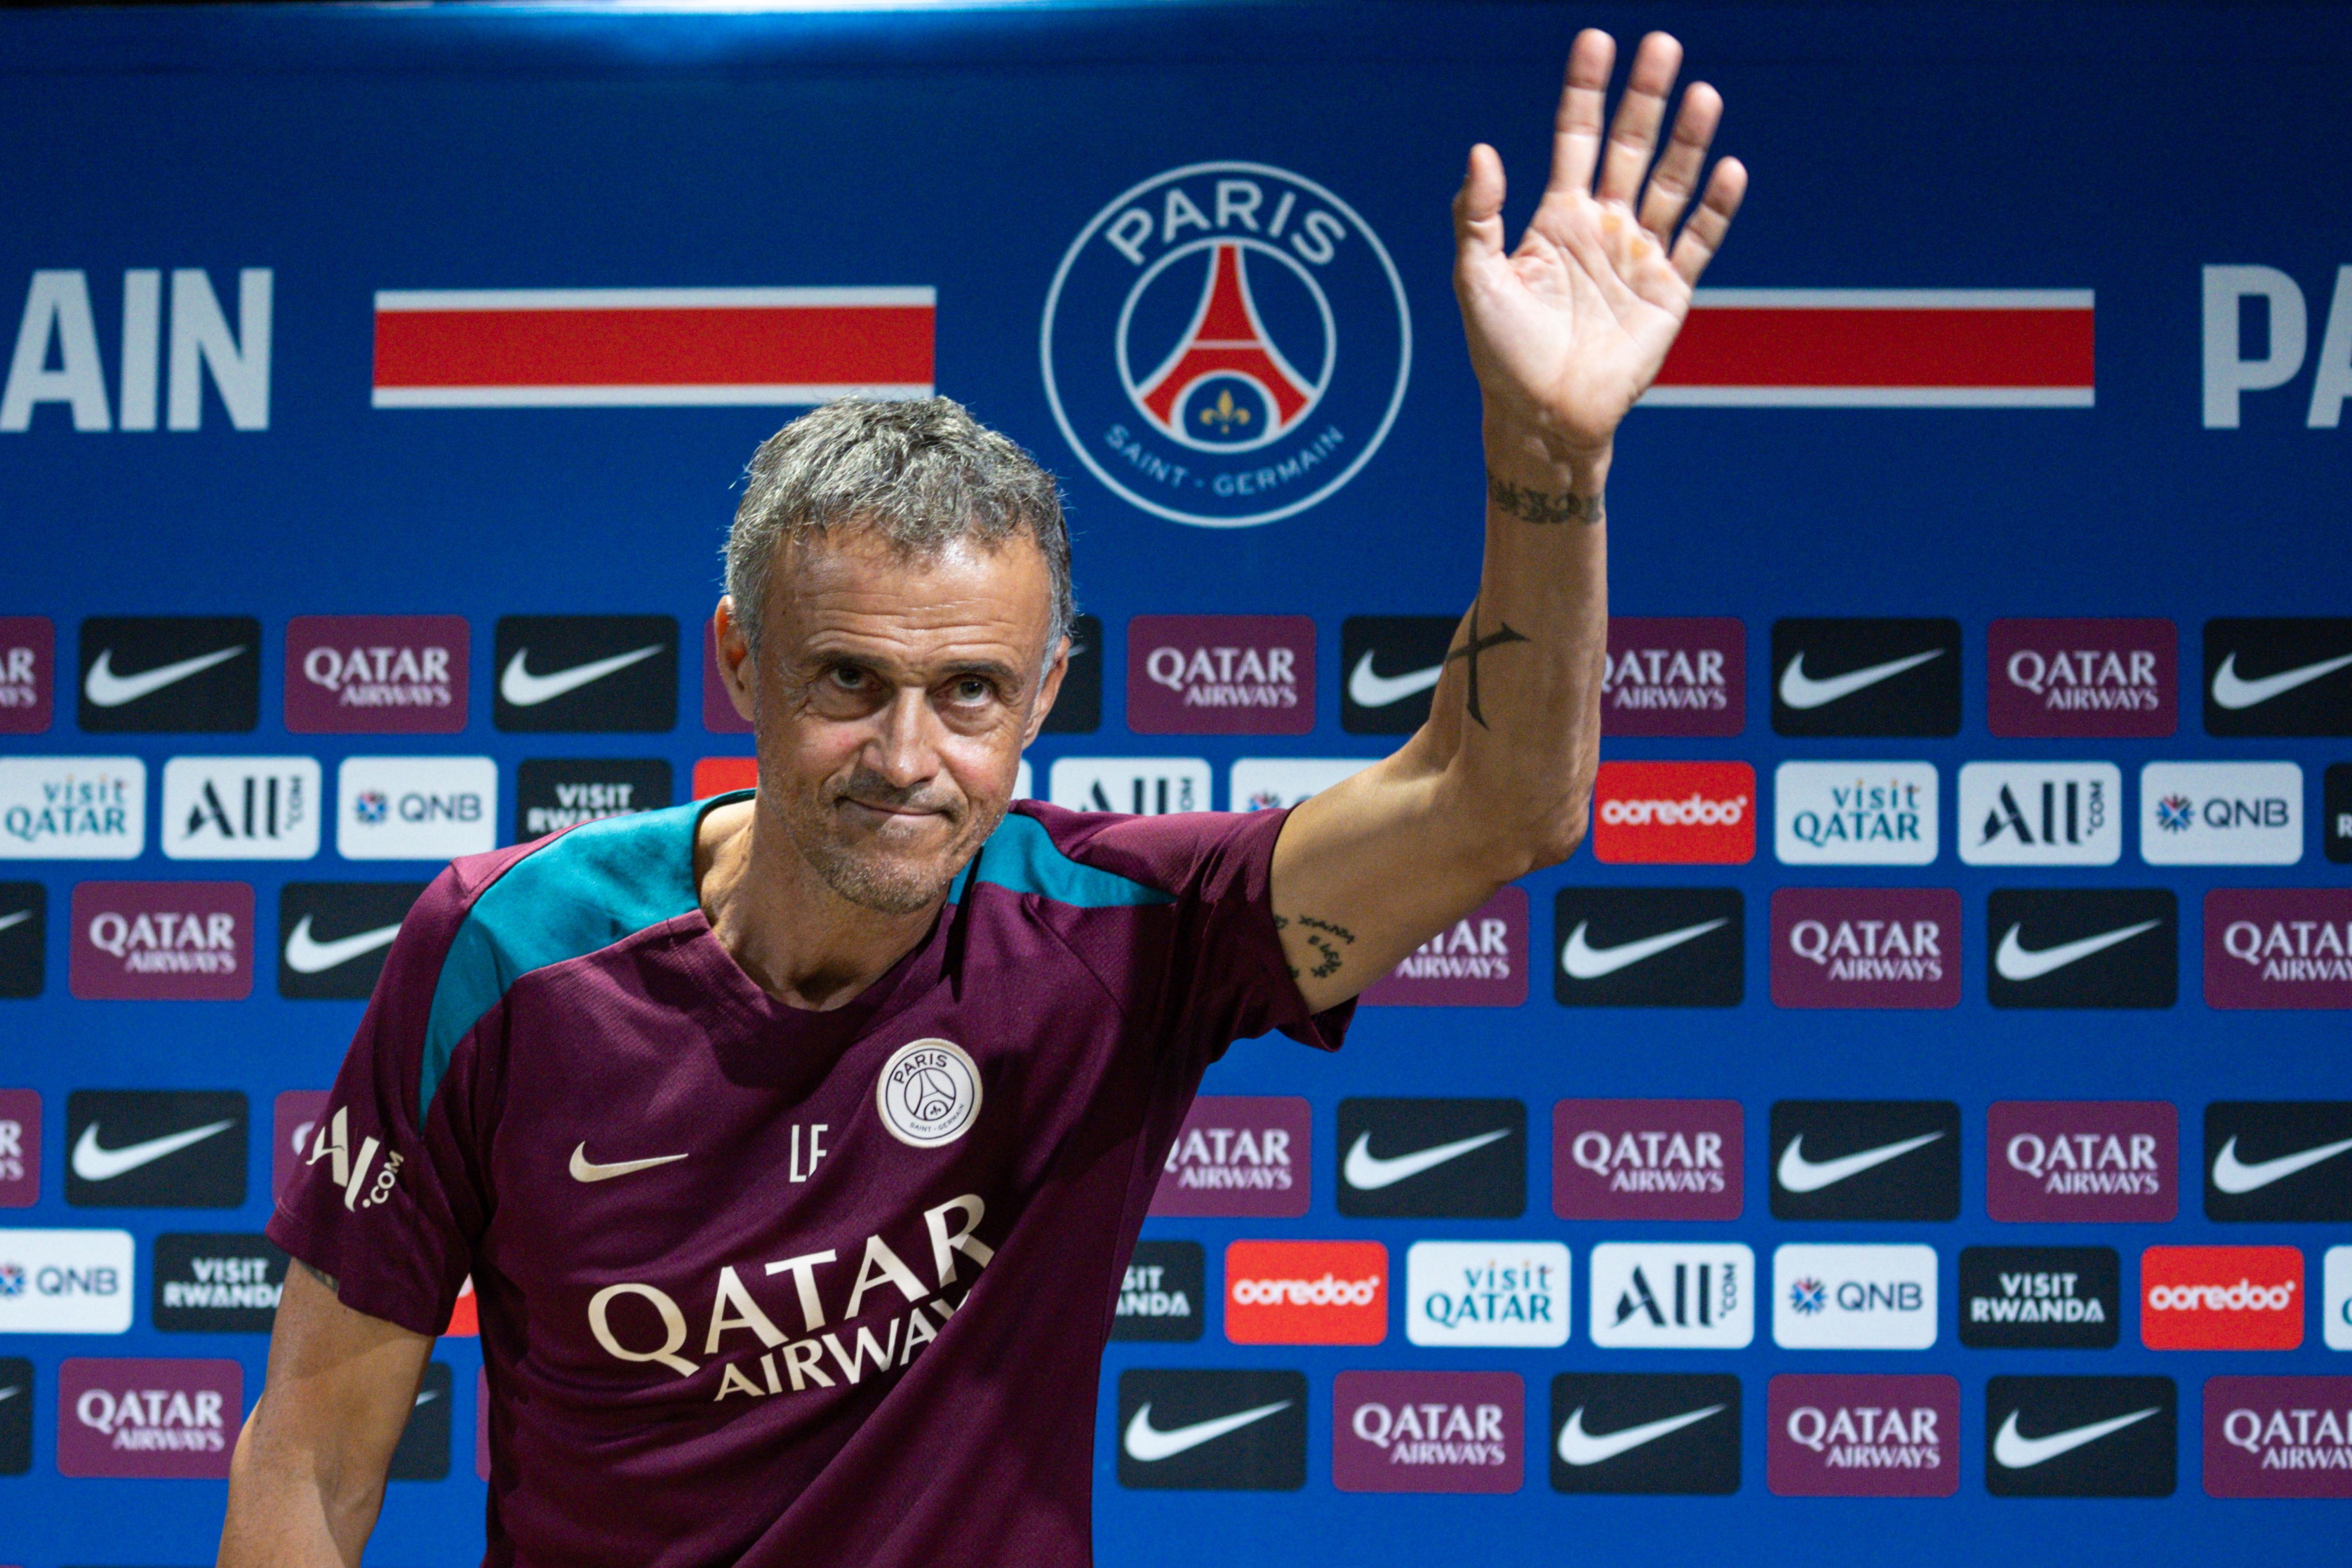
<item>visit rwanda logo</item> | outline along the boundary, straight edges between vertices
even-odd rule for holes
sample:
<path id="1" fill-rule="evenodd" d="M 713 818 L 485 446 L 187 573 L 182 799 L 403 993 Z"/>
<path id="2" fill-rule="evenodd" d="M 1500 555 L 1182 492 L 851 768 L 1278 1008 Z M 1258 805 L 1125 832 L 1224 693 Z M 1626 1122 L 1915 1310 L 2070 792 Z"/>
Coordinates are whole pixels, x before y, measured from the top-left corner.
<path id="1" fill-rule="evenodd" d="M 1317 183 L 1267 164 L 1218 162 L 1170 170 L 1131 187 L 1096 214 L 1066 252 L 1048 290 L 1040 341 L 1045 388 L 1061 431 L 1087 469 L 1112 490 L 1150 514 L 1207 528 L 1255 526 L 1301 512 L 1337 493 L 1373 458 L 1395 420 L 1410 374 L 1412 324 L 1400 277 L 1380 238 L 1352 208 Z"/>

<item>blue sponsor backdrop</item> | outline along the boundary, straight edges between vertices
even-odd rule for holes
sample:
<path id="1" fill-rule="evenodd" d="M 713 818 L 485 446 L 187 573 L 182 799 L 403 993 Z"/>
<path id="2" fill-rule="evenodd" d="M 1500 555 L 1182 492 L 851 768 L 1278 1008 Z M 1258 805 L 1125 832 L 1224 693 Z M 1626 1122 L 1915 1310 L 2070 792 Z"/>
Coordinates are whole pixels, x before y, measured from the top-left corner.
<path id="1" fill-rule="evenodd" d="M 1417 1350 L 1397 1312 L 1380 1348 L 1238 1347 L 1118 1344 L 1106 1357 L 1096 1528 L 1106 1563 L 1407 1561 L 1568 1551 L 1606 1561 L 2063 1558 L 2273 1563 L 2341 1522 L 2340 1504 L 2210 1500 L 2200 1486 L 2199 1388 L 2213 1373 L 2335 1371 L 2313 1309 L 2299 1351 L 2235 1355 L 2143 1350 L 2129 1289 L 2143 1245 L 2256 1241 L 2301 1247 L 2309 1296 L 2344 1226 L 2210 1225 L 2198 1182 L 2206 1101 L 2352 1094 L 2340 1012 L 2216 1012 L 2200 985 L 2201 896 L 2211 887 L 2341 885 L 2311 828 L 2294 867 L 2152 868 L 2137 863 L 2053 873 L 1960 866 L 1948 805 L 1964 761 L 2033 756 L 2139 765 L 2151 758 L 2297 761 L 2315 818 L 2322 772 L 2352 741 L 2210 739 L 2202 728 L 2201 630 L 2209 616 L 2345 615 L 2345 432 L 2306 424 L 2337 268 L 2352 260 L 2340 204 L 2352 22 L 2315 7 L 1353 6 L 712 16 L 318 10 L 12 15 L 0 21 L 0 303 L 55 268 L 86 274 L 109 398 L 117 398 L 125 271 L 204 268 L 233 326 L 239 269 L 270 268 L 274 320 L 266 428 L 237 429 L 208 381 L 198 429 L 79 431 L 60 402 L 0 437 L 0 614 L 53 620 L 63 689 L 52 725 L 0 752 L 142 755 L 154 796 L 174 755 L 385 753 L 491 755 L 506 803 L 525 756 L 665 756 L 677 768 L 746 745 L 703 731 L 694 641 L 743 458 L 782 416 L 772 407 L 400 409 L 371 406 L 372 297 L 382 289 L 935 287 L 938 385 L 1034 449 L 1068 484 L 1081 600 L 1110 630 L 1101 730 L 1040 742 L 1040 770 L 1059 755 L 1202 755 L 1224 771 L 1239 755 L 1376 756 L 1383 743 L 1339 730 L 1340 621 L 1352 614 L 1458 613 L 1475 586 L 1481 487 L 1476 404 L 1450 300 L 1447 204 L 1474 139 L 1503 150 L 1519 219 L 1541 181 L 1558 65 L 1577 26 L 1673 26 L 1731 106 L 1720 143 L 1751 166 L 1755 188 L 1711 287 L 2095 290 L 2096 405 L 2067 408 L 1644 408 L 1626 424 L 1612 486 L 1612 605 L 1624 615 L 1738 616 L 1748 628 L 1748 723 L 1736 740 L 1611 742 L 1613 757 L 1749 761 L 1886 757 L 1935 763 L 1947 798 L 1942 853 L 1930 868 L 1782 868 L 1769 844 L 1745 867 L 1597 867 L 1591 853 L 1529 880 L 1539 973 L 1517 1009 L 1367 1009 L 1333 1060 L 1276 1040 L 1236 1047 L 1209 1089 L 1307 1097 L 1316 1118 L 1312 1205 L 1300 1220 L 1153 1222 L 1208 1245 L 1213 1293 L 1234 1237 L 1381 1239 L 1397 1279 L 1417 1237 L 1563 1239 L 1577 1267 L 1575 1335 L 1560 1352 Z M 1411 368 L 1384 446 L 1328 500 L 1262 526 L 1200 528 L 1139 510 L 1082 466 L 1049 407 L 1039 348 L 1047 293 L 1069 245 L 1119 193 L 1184 165 L 1232 160 L 1287 170 L 1343 201 L 1388 250 L 1411 311 Z M 0 1225 L 125 1226 L 139 1239 L 141 1304 L 120 1337 L 8 1336 L 37 1378 L 31 1471 L 0 1478 L 0 1562 L 187 1563 L 210 1552 L 221 1483 L 63 1479 L 56 1463 L 58 1363 L 70 1355 L 234 1356 L 260 1388 L 260 1337 L 157 1333 L 142 1279 L 161 1231 L 257 1229 L 267 1214 L 271 1098 L 329 1083 L 360 1005 L 281 999 L 267 950 L 245 1003 L 75 1001 L 66 983 L 72 887 L 114 877 L 248 881 L 268 944 L 283 882 L 423 878 L 430 866 L 310 861 L 190 866 L 158 852 L 133 863 L 12 862 L 47 890 L 47 989 L 0 1005 L 0 1084 L 43 1096 L 41 1195 Z M 1948 1305 L 1930 1352 L 1665 1352 L 1593 1350 L 1580 1298 L 1591 1245 L 1681 1233 L 1715 1239 L 1927 1242 L 1951 1301 L 1963 1244 L 2100 1244 L 2124 1252 L 2127 1309 L 2119 1349 L 2042 1353 L 1961 1350 Z M 1962 1383 L 1958 1493 L 1943 1500 L 1787 1500 L 1766 1489 L 1766 1379 L 1782 1371 L 1948 1372 Z M 1991 1373 L 2161 1373 L 2180 1384 L 2180 1485 L 2168 1501 L 2016 1501 L 1986 1494 L 1982 1384 Z M 1746 1213 L 1706 1226 L 1565 1224 L 1550 1217 L 1549 1110 L 1561 1097 L 1718 1097 L 1747 1107 Z M 2168 1100 L 2179 1108 L 2185 1193 L 2174 1222 L 2139 1226 L 1997 1226 L 1984 1210 L 1986 1107 L 2000 1099 Z M 1528 1383 L 1528 1481 L 1510 1496 L 1343 1496 L 1331 1485 L 1330 1382 L 1341 1369 L 1515 1369 Z M 1547 1389 L 1559 1370 L 1737 1372 L 1745 1385 L 1741 1489 L 1731 1497 L 1561 1497 L 1546 1483 Z M 1736 885 L 1748 900 L 1746 1000 L 1737 1010 L 1563 1009 L 1550 998 L 1552 890 L 1586 882 Z M 1963 999 L 1948 1012 L 1780 1011 L 1767 984 L 1767 905 L 1780 885 L 1957 887 L 1964 913 Z M 1336 1101 L 1360 1094 L 1516 1096 L 1530 1108 L 1529 1201 L 1519 1221 L 1342 1220 L 1333 1206 Z M 2182 910 L 2179 1003 L 2144 1012 L 1994 1012 L 1985 1000 L 1985 896 L 1997 886 L 2170 887 Z M 1769 1217 L 1767 1111 L 1779 1099 L 1955 1099 L 1962 1108 L 1962 1204 L 1955 1223 L 1822 1226 Z M 1115 1483 L 1116 1373 L 1131 1366 L 1297 1367 L 1310 1380 L 1307 1486 L 1297 1493 L 1140 1492 Z M 2182 723 L 2168 741 L 1998 741 L 1986 728 L 1986 626 L 2005 616 L 2168 616 L 2179 627 Z M 1126 727 L 1124 623 L 1171 611 L 1310 615 L 1318 635 L 1316 729 L 1300 739 L 1132 736 Z M 1784 741 L 1769 725 L 1771 622 L 1795 616 L 1956 616 L 1963 630 L 1962 725 L 1953 739 Z M 500 615 L 674 614 L 688 626 L 677 729 L 664 735 L 517 736 L 492 728 L 491 633 Z M 280 674 L 291 616 L 462 615 L 472 627 L 471 722 L 461 736 L 289 735 Z M 260 728 L 248 735 L 84 735 L 70 695 L 81 619 L 126 613 L 258 616 L 264 639 Z M 67 1207 L 67 1095 L 87 1088 L 238 1089 L 253 1106 L 248 1200 L 239 1212 Z M 2201 268 L 2276 268 L 2308 300 L 2307 353 L 2277 390 L 2247 392 L 2237 429 L 2204 422 Z M 452 1477 L 391 1486 L 370 1562 L 470 1561 L 485 1500 L 468 1462 L 477 1349 L 457 1340 Z M 1337 376 L 1396 350 L 1394 318 L 1370 273 L 1334 291 Z M 2283 350 L 2250 305 L 2242 359 Z M 1121 414 L 1101 398 L 1071 423 L 1082 439 Z"/>

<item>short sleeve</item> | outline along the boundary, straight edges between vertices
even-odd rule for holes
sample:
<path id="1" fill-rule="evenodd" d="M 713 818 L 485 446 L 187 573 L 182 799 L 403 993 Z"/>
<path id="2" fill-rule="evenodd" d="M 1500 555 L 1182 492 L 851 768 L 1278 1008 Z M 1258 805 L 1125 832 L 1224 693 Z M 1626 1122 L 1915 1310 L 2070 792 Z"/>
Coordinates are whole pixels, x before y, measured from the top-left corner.
<path id="1" fill-rule="evenodd" d="M 300 1152 L 301 1168 L 266 1226 L 267 1235 L 289 1254 L 336 1279 L 340 1300 L 354 1310 L 432 1337 L 441 1333 L 466 1277 L 486 1215 L 473 1132 L 477 1051 L 461 1047 L 433 1074 L 426 1068 L 446 1046 L 431 1038 L 436 996 L 447 968 L 472 896 L 487 880 L 461 861 L 430 885 L 404 921 L 327 1103 Z"/>

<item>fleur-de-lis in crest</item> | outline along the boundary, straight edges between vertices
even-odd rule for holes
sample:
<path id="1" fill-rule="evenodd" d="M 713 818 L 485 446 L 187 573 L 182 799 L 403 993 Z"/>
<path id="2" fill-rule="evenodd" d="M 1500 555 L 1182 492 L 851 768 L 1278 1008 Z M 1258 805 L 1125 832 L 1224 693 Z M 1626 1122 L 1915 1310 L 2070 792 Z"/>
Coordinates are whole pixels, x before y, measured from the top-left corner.
<path id="1" fill-rule="evenodd" d="M 1249 409 L 1235 405 L 1229 387 L 1221 391 L 1214 405 L 1202 409 L 1199 419 L 1204 426 L 1214 425 L 1221 433 L 1231 433 L 1235 426 L 1247 425 L 1253 417 Z"/>

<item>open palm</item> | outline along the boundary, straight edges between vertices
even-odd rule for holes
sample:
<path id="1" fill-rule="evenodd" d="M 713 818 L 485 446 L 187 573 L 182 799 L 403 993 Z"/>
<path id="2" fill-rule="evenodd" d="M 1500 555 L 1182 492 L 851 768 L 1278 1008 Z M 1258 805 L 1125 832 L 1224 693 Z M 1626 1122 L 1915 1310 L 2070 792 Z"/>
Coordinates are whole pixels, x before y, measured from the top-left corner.
<path id="1" fill-rule="evenodd" d="M 1746 170 L 1734 159 L 1719 161 L 1687 223 L 1683 223 L 1722 110 L 1719 94 L 1702 82 L 1686 89 L 1663 156 L 1650 165 L 1683 50 L 1671 37 L 1654 32 L 1643 40 L 1604 147 L 1601 117 L 1615 46 L 1607 34 L 1588 28 L 1574 42 L 1556 121 L 1551 180 L 1517 249 L 1506 253 L 1501 218 L 1505 184 L 1500 158 L 1489 145 L 1475 146 L 1454 210 L 1457 244 L 1455 280 L 1472 360 L 1492 420 L 1523 430 L 1561 457 L 1605 448 L 1624 415 L 1654 379 L 1690 306 L 1694 285 L 1719 247 L 1746 189 Z"/>

